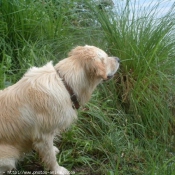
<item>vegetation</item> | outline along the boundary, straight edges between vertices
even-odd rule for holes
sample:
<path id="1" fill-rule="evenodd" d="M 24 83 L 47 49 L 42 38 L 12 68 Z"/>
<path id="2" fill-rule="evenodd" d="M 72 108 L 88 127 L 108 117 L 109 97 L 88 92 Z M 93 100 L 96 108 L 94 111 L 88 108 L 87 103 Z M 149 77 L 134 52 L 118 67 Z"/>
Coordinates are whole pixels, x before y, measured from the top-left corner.
<path id="1" fill-rule="evenodd" d="M 74 171 L 78 174 L 95 175 L 175 175 L 175 140 L 174 136 L 175 132 L 175 85 L 175 30 L 175 10 L 174 5 L 165 15 L 157 16 L 160 5 L 160 3 L 152 4 L 150 9 L 144 9 L 144 7 L 138 6 L 137 1 L 119 1 L 115 8 L 111 5 L 92 1 L 72 0 L 39 0 L 35 1 L 31 0 L 0 0 L 0 88 L 2 89 L 18 81 L 27 69 L 33 65 L 40 66 L 51 60 L 56 63 L 61 59 L 66 57 L 69 50 L 78 45 L 94 45 L 103 49 L 109 54 L 118 56 L 122 61 L 120 69 L 115 78 L 108 82 L 100 85 L 93 95 L 91 101 L 83 108 L 79 112 L 79 120 L 56 142 L 61 152 L 58 156 L 58 162 L 69 169 Z M 32 153 L 26 158 L 18 164 L 18 170 L 30 171 L 43 170 L 39 163 L 36 153 Z"/>

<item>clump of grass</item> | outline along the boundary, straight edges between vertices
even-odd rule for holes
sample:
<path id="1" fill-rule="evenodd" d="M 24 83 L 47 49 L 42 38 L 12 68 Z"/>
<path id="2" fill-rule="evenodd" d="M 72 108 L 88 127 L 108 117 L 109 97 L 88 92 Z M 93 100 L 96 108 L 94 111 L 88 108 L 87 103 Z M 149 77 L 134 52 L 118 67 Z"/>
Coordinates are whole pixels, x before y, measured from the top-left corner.
<path id="1" fill-rule="evenodd" d="M 145 126 L 145 130 L 143 136 L 151 137 L 153 135 L 157 135 L 157 137 L 163 138 L 166 140 L 168 134 L 169 126 L 173 123 L 172 118 L 172 114 L 169 108 L 169 102 L 170 94 L 174 94 L 174 87 L 172 87 L 172 83 L 174 80 L 174 41 L 172 33 L 174 29 L 174 7 L 162 17 L 158 18 L 156 15 L 160 4 L 153 5 L 153 8 L 146 10 L 141 7 L 131 6 L 135 3 L 127 0 L 126 4 L 121 6 L 118 4 L 119 9 L 114 12 L 104 12 L 105 10 L 92 9 L 97 18 L 99 24 L 103 30 L 105 36 L 108 43 L 109 51 L 114 55 L 119 55 L 122 60 L 122 65 L 120 79 L 118 80 L 119 84 L 118 92 L 123 108 L 128 114 L 132 114 L 132 120 L 138 121 Z"/>

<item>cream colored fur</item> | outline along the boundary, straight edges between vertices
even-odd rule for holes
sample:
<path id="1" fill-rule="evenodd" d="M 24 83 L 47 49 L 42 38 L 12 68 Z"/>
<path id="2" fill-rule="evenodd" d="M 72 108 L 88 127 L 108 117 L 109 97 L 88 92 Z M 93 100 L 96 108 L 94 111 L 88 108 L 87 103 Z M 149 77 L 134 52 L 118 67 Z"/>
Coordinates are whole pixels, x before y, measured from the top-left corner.
<path id="1" fill-rule="evenodd" d="M 0 92 L 0 175 L 1 175 L 6 171 L 14 169 L 17 161 L 28 152 L 32 149 L 36 150 L 44 163 L 48 170 L 53 171 L 57 174 L 70 174 L 64 167 L 59 166 L 56 159 L 56 155 L 59 151 L 53 144 L 54 137 L 62 132 L 70 126 L 77 118 L 77 112 L 72 106 L 72 102 L 69 93 L 65 87 L 62 78 L 64 77 L 65 80 L 73 90 L 77 97 L 80 104 L 83 105 L 89 100 L 92 93 L 97 85 L 103 80 L 107 80 L 109 76 L 113 76 L 119 67 L 118 59 L 109 56 L 103 51 L 93 46 L 79 46 L 72 50 L 67 58 L 59 62 L 54 67 L 51 62 L 50 62 L 44 66 L 39 68 L 34 67 L 28 70 L 28 72 L 15 84 L 7 88 Z"/>

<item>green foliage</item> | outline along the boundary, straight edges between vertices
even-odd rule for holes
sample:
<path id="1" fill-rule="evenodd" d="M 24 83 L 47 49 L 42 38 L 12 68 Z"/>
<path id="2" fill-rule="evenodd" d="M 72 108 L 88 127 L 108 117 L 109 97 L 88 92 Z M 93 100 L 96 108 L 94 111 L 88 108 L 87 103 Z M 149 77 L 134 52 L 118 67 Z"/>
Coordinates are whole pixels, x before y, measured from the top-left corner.
<path id="1" fill-rule="evenodd" d="M 174 82 L 174 46 L 175 42 L 171 32 L 174 30 L 174 13 L 173 15 L 174 5 L 172 8 L 166 15 L 161 18 L 156 18 L 155 14 L 159 7 L 159 3 L 152 9 L 144 11 L 141 7 L 132 11 L 131 3 L 134 2 L 127 1 L 125 6 L 120 6 L 120 12 L 105 13 L 104 11 L 99 11 L 99 9 L 91 8 L 93 10 L 100 25 L 103 30 L 108 46 L 110 52 L 114 55 L 118 55 L 122 60 L 122 72 L 119 78 L 119 83 L 118 94 L 124 109 L 128 113 L 133 115 L 134 121 L 140 121 L 145 127 L 145 136 L 151 137 L 153 135 L 157 134 L 157 137 L 161 137 L 168 138 L 163 133 L 167 133 L 169 126 L 167 125 L 161 125 L 169 122 L 166 122 L 172 119 L 172 115 L 168 101 L 170 100 L 171 96 L 175 91 L 174 87 L 172 87 L 172 82 Z M 141 12 L 137 12 L 138 9 Z"/>
<path id="2" fill-rule="evenodd" d="M 118 1 L 115 9 L 102 3 L 100 4 L 95 1 L 69 0 L 40 0 L 36 1 L 32 0 L 1 0 L 0 7 L 0 88 L 2 89 L 16 82 L 28 68 L 34 65 L 41 66 L 52 59 L 56 63 L 61 59 L 66 57 L 69 50 L 76 45 L 83 45 L 88 44 L 97 46 L 103 49 L 112 55 L 120 57 L 121 61 L 121 67 L 115 78 L 109 82 L 100 85 L 93 95 L 91 101 L 79 111 L 79 120 L 56 143 L 61 151 L 58 157 L 58 162 L 79 174 L 88 174 L 127 175 L 131 174 L 142 175 L 151 175 L 156 174 L 173 175 L 175 168 L 174 130 L 175 126 L 174 114 L 175 70 L 175 42 L 174 28 L 175 26 L 174 5 L 163 17 L 158 17 L 157 14 L 160 4 L 152 5 L 151 9 L 145 9 L 141 6 L 137 6 L 136 1 Z M 23 170 L 36 170 L 43 169 L 39 165 L 37 154 L 33 153 L 19 163 L 18 169 Z"/>

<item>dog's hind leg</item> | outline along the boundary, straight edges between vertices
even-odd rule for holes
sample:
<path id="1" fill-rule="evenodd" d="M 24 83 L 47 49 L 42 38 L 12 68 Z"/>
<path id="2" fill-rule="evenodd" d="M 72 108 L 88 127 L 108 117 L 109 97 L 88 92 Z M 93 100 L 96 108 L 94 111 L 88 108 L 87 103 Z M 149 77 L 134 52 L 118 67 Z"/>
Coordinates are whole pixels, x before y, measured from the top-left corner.
<path id="1" fill-rule="evenodd" d="M 6 171 L 10 171 L 15 168 L 15 166 L 16 160 L 13 158 L 8 158 L 4 159 L 0 159 L 0 175 L 3 175 Z"/>
<path id="2" fill-rule="evenodd" d="M 3 145 L 5 144 L 1 145 L 0 143 L 0 175 L 2 175 L 5 173 L 3 172 L 10 171 L 15 168 L 15 165 L 17 161 L 18 158 L 19 160 L 19 154 L 18 150 L 14 147 L 10 145 Z"/>
<path id="3" fill-rule="evenodd" d="M 42 138 L 36 140 L 33 144 L 34 149 L 38 152 L 43 162 L 47 168 L 49 170 L 56 175 L 69 175 L 69 171 L 63 167 L 59 166 L 59 164 L 57 162 L 56 156 L 56 152 L 58 152 L 58 149 L 55 149 L 57 148 L 53 146 L 53 137 L 52 135 L 46 136 L 47 135 L 43 136 L 42 137 Z"/>

